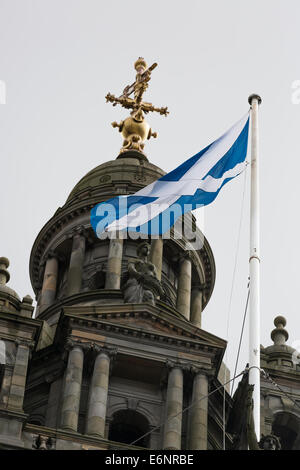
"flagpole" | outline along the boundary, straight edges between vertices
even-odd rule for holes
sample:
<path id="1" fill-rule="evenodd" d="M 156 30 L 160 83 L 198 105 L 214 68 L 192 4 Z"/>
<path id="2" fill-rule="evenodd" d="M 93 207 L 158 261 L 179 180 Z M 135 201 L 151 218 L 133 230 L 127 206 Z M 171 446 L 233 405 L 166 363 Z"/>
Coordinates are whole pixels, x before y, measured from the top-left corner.
<path id="1" fill-rule="evenodd" d="M 251 107 L 251 180 L 250 213 L 250 247 L 249 270 L 250 274 L 249 323 L 249 384 L 254 384 L 253 399 L 254 406 L 253 410 L 255 429 L 257 440 L 260 441 L 260 255 L 259 202 L 259 155 L 258 144 L 259 140 L 258 125 L 258 107 L 261 102 L 260 96 L 254 94 L 249 96 L 248 100 Z"/>

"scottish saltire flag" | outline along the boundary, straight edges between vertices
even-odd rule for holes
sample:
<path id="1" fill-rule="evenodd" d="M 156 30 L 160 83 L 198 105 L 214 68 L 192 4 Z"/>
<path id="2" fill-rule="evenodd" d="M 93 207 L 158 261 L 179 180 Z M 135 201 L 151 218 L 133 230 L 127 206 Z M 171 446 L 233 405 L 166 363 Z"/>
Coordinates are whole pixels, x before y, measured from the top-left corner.
<path id="1" fill-rule="evenodd" d="M 91 212 L 91 224 L 98 237 L 105 232 L 110 232 L 125 229 L 146 234 L 162 235 L 173 226 L 178 218 L 184 214 L 214 201 L 223 186 L 238 175 L 245 169 L 247 152 L 249 121 L 249 112 L 230 128 L 225 134 L 169 173 L 132 195 L 116 197 L 95 206 Z"/>

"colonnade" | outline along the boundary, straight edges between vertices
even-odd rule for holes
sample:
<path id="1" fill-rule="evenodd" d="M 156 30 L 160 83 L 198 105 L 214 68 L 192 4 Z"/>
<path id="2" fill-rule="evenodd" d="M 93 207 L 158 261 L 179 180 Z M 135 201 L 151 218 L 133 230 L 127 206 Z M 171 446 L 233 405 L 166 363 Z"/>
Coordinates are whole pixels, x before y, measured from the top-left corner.
<path id="1" fill-rule="evenodd" d="M 187 320 L 192 322 L 197 327 L 201 328 L 201 318 L 203 302 L 203 290 L 201 286 L 192 286 L 192 260 L 188 253 L 178 260 L 179 268 L 176 308 Z M 80 292 L 82 283 L 82 273 L 85 256 L 86 242 L 85 230 L 77 230 L 74 234 L 72 240 L 72 247 L 68 271 L 67 286 L 67 295 L 69 296 Z M 42 288 L 38 305 L 38 315 L 54 302 L 56 297 L 57 283 L 59 268 L 59 261 L 58 256 L 54 253 L 50 253 L 46 261 Z M 105 289 L 120 289 L 122 259 L 123 255 L 123 239 L 110 239 L 108 254 L 106 274 Z M 162 275 L 163 243 L 163 239 L 153 239 L 151 244 L 150 261 L 155 265 L 159 281 Z"/>
<path id="2" fill-rule="evenodd" d="M 97 437 L 104 437 L 109 381 L 110 366 L 112 357 L 116 354 L 116 350 L 110 350 L 94 345 L 92 347 L 96 355 L 90 383 L 87 411 L 85 434 Z M 83 367 L 85 350 L 89 349 L 89 345 L 69 341 L 67 344 L 69 351 L 67 367 L 65 372 L 60 421 L 60 428 L 66 430 L 77 432 L 82 384 Z"/>
<path id="3" fill-rule="evenodd" d="M 183 404 L 183 385 L 184 383 L 183 376 L 186 365 L 174 364 L 169 365 L 166 404 L 166 411 L 164 428 L 163 433 L 163 449 L 168 450 L 181 450 L 182 432 Z M 187 448 L 193 450 L 207 450 L 207 444 L 208 406 L 208 379 L 209 371 L 193 367 L 189 370 L 193 373 L 192 405 L 189 411 L 188 422 L 189 424 L 188 429 Z"/>
<path id="4" fill-rule="evenodd" d="M 208 400 L 208 378 L 211 371 L 192 366 L 192 367 L 174 362 L 168 360 L 168 375 L 166 397 L 166 411 L 162 439 L 163 437 L 162 448 L 166 450 L 181 450 L 182 436 L 184 370 L 188 367 L 189 372 L 192 376 L 193 383 L 192 388 L 192 400 L 188 418 L 188 431 L 187 448 L 194 450 L 207 450 Z M 85 428 L 85 435 L 104 438 L 108 395 L 111 360 L 116 355 L 116 350 L 110 350 L 104 347 L 92 346 L 95 355 L 95 359 L 90 382 Z M 70 340 L 66 343 L 69 351 L 67 366 L 65 373 L 60 418 L 60 429 L 77 432 L 81 394 L 84 357 L 85 352 L 90 346 Z"/>

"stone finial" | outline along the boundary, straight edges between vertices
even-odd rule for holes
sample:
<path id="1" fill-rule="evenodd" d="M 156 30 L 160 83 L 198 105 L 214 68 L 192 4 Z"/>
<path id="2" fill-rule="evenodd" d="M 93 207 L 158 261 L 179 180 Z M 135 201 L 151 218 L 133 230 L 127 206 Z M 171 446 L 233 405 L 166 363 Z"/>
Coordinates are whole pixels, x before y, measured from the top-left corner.
<path id="1" fill-rule="evenodd" d="M 276 328 L 271 332 L 271 338 L 273 341 L 275 346 L 276 345 L 284 345 L 285 343 L 288 339 L 289 335 L 287 331 L 284 327 L 286 326 L 286 319 L 282 316 L 277 316 L 274 320 L 274 324 Z"/>
<path id="2" fill-rule="evenodd" d="M 9 260 L 5 257 L 0 257 L 0 285 L 4 285 L 9 281 L 10 277 L 10 275 L 7 269 L 9 265 Z"/>
<path id="3" fill-rule="evenodd" d="M 24 296 L 22 302 L 29 305 L 32 305 L 33 301 L 32 297 L 30 295 L 26 295 L 25 298 Z"/>

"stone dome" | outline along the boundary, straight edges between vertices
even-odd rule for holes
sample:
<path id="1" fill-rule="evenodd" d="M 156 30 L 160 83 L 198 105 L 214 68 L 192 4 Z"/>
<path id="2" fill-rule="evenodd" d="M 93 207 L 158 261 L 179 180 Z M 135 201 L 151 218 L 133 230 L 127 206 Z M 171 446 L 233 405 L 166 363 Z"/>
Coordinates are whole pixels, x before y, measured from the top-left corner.
<path id="1" fill-rule="evenodd" d="M 87 173 L 74 187 L 66 201 L 66 205 L 70 205 L 79 200 L 98 196 L 97 202 L 117 195 L 133 193 L 164 175 L 166 173 L 155 165 L 149 162 L 147 158 L 139 152 L 135 151 L 129 151 L 122 154 L 114 160 L 109 161 L 99 165 Z"/>
<path id="2" fill-rule="evenodd" d="M 99 165 L 90 171 L 75 185 L 63 206 L 58 208 L 54 215 L 43 227 L 37 237 L 32 248 L 30 260 L 30 276 L 38 304 L 38 314 L 54 322 L 59 316 L 58 312 L 63 305 L 79 303 L 123 303 L 122 287 L 126 279 L 129 260 L 136 257 L 137 240 L 126 240 L 122 249 L 123 255 L 120 268 L 120 287 L 114 292 L 105 287 L 108 268 L 109 250 L 109 241 L 97 238 L 90 224 L 90 212 L 95 205 L 117 196 L 133 194 L 163 176 L 165 172 L 157 166 L 149 162 L 145 156 L 134 149 L 121 154 L 115 159 Z M 194 216 L 190 213 L 188 223 L 197 233 L 202 246 L 190 252 L 191 274 L 193 292 L 201 290 L 203 298 L 201 310 L 203 310 L 208 302 L 213 290 L 215 278 L 215 265 L 212 251 L 206 239 L 196 225 Z M 162 259 L 161 275 L 168 301 L 175 309 L 179 277 L 179 262 L 186 257 L 188 242 L 183 236 L 180 240 L 172 234 L 170 240 L 164 240 L 164 255 Z M 84 247 L 82 261 L 80 285 L 75 294 L 69 294 L 69 288 L 71 276 L 69 272 L 72 254 L 75 250 L 74 239 L 81 240 Z M 52 300 L 43 304 L 45 296 L 41 295 L 45 290 Z M 46 287 L 53 281 L 54 289 Z"/>

